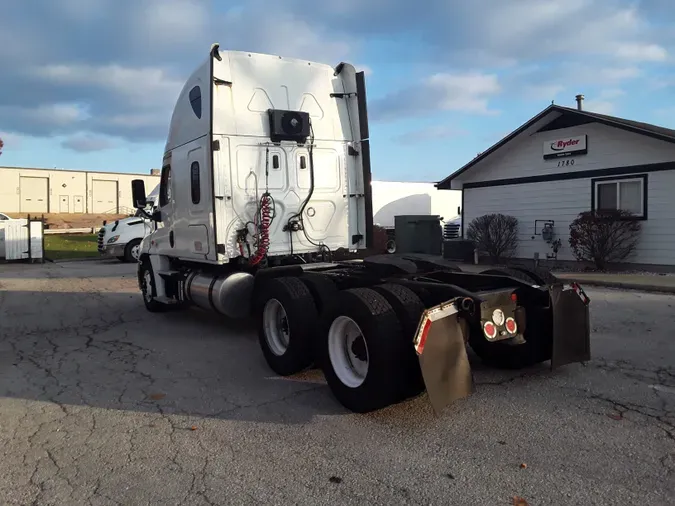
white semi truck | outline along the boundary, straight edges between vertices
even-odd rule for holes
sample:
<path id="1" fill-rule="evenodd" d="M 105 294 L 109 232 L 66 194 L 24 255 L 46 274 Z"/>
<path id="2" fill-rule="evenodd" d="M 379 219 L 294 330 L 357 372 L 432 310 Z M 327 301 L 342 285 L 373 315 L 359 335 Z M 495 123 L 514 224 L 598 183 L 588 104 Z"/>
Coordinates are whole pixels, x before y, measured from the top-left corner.
<path id="1" fill-rule="evenodd" d="M 332 393 L 343 406 L 358 413 L 375 410 L 426 391 L 435 411 L 472 392 L 472 378 L 465 345 L 469 344 L 485 362 L 501 367 L 523 367 L 550 359 L 552 367 L 589 359 L 588 300 L 580 286 L 565 286 L 548 272 L 522 268 L 474 273 L 464 272 L 439 257 L 420 255 L 375 255 L 360 261 L 332 261 L 331 252 L 336 249 L 363 250 L 373 242 L 373 222 L 368 120 L 364 75 L 347 62 L 332 66 L 270 55 L 220 50 L 214 43 L 210 53 L 189 78 L 176 102 L 164 153 L 157 209 L 145 215 L 159 225 L 141 241 L 137 280 L 147 310 L 154 312 L 183 309 L 192 305 L 233 318 L 254 316 L 257 320 L 260 348 L 270 368 L 280 375 L 291 375 L 313 366 L 321 368 Z M 134 203 L 141 211 L 147 204 L 143 180 L 132 181 Z"/>
<path id="2" fill-rule="evenodd" d="M 123 262 L 138 262 L 141 242 L 143 237 L 154 230 L 154 222 L 146 217 L 156 209 L 157 196 L 159 191 L 159 185 L 147 197 L 146 207 L 143 211 L 139 210 L 132 216 L 111 222 L 103 221 L 103 225 L 99 230 L 97 238 L 97 248 L 100 255 L 104 257 L 115 258 Z"/>

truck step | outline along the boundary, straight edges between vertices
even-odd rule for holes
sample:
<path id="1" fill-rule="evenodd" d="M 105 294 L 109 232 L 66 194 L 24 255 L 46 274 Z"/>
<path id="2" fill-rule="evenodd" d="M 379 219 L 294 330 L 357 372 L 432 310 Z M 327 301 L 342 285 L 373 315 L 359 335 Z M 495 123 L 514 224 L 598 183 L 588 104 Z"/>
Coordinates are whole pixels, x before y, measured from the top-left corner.
<path id="1" fill-rule="evenodd" d="M 180 277 L 181 274 L 180 271 L 170 270 L 166 270 L 162 271 L 158 271 L 158 275 L 165 279 L 169 278 L 173 278 Z"/>
<path id="2" fill-rule="evenodd" d="M 156 301 L 162 303 L 162 304 L 173 305 L 178 303 L 180 302 L 175 299 L 164 296 L 159 296 L 155 298 Z"/>

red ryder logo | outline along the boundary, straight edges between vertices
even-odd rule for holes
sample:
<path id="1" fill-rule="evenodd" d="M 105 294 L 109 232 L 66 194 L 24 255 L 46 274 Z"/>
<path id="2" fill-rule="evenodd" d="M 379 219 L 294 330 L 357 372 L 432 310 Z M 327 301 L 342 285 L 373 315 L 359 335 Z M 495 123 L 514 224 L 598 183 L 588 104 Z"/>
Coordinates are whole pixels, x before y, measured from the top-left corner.
<path id="1" fill-rule="evenodd" d="M 570 147 L 578 145 L 581 139 L 570 139 L 568 140 L 561 140 L 555 141 L 551 143 L 550 148 L 555 151 L 560 151 Z"/>

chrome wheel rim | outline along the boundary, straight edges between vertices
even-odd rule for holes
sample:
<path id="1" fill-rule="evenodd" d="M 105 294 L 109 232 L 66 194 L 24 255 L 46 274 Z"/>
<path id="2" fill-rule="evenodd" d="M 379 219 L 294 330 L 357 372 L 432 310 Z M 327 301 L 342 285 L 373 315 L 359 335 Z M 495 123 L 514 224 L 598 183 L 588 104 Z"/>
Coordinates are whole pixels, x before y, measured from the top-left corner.
<path id="1" fill-rule="evenodd" d="M 365 381 L 369 367 L 369 351 L 361 329 L 355 321 L 346 316 L 338 316 L 331 324 L 328 335 L 328 351 L 332 368 L 339 380 L 345 385 L 351 388 L 357 388 Z"/>
<path id="2" fill-rule="evenodd" d="M 271 299 L 266 302 L 263 311 L 263 329 L 266 341 L 272 353 L 277 356 L 281 356 L 287 351 L 290 339 L 290 331 L 286 312 L 282 304 L 276 299 Z"/>
<path id="3" fill-rule="evenodd" d="M 143 284 L 143 293 L 144 299 L 149 303 L 152 299 L 152 276 L 150 270 L 145 270 L 143 278 L 144 283 Z"/>

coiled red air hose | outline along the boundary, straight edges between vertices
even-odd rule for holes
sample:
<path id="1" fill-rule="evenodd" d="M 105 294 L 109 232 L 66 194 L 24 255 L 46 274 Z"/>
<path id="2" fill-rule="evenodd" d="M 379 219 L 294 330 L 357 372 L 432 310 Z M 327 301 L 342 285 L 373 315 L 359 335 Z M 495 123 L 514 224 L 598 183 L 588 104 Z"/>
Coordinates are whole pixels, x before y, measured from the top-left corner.
<path id="1" fill-rule="evenodd" d="M 259 225 L 258 236 L 258 241 L 257 248 L 253 256 L 249 258 L 249 265 L 258 265 L 266 255 L 270 244 L 269 231 L 272 220 L 272 199 L 270 193 L 264 193 L 260 202 L 260 211 L 261 221 Z"/>

